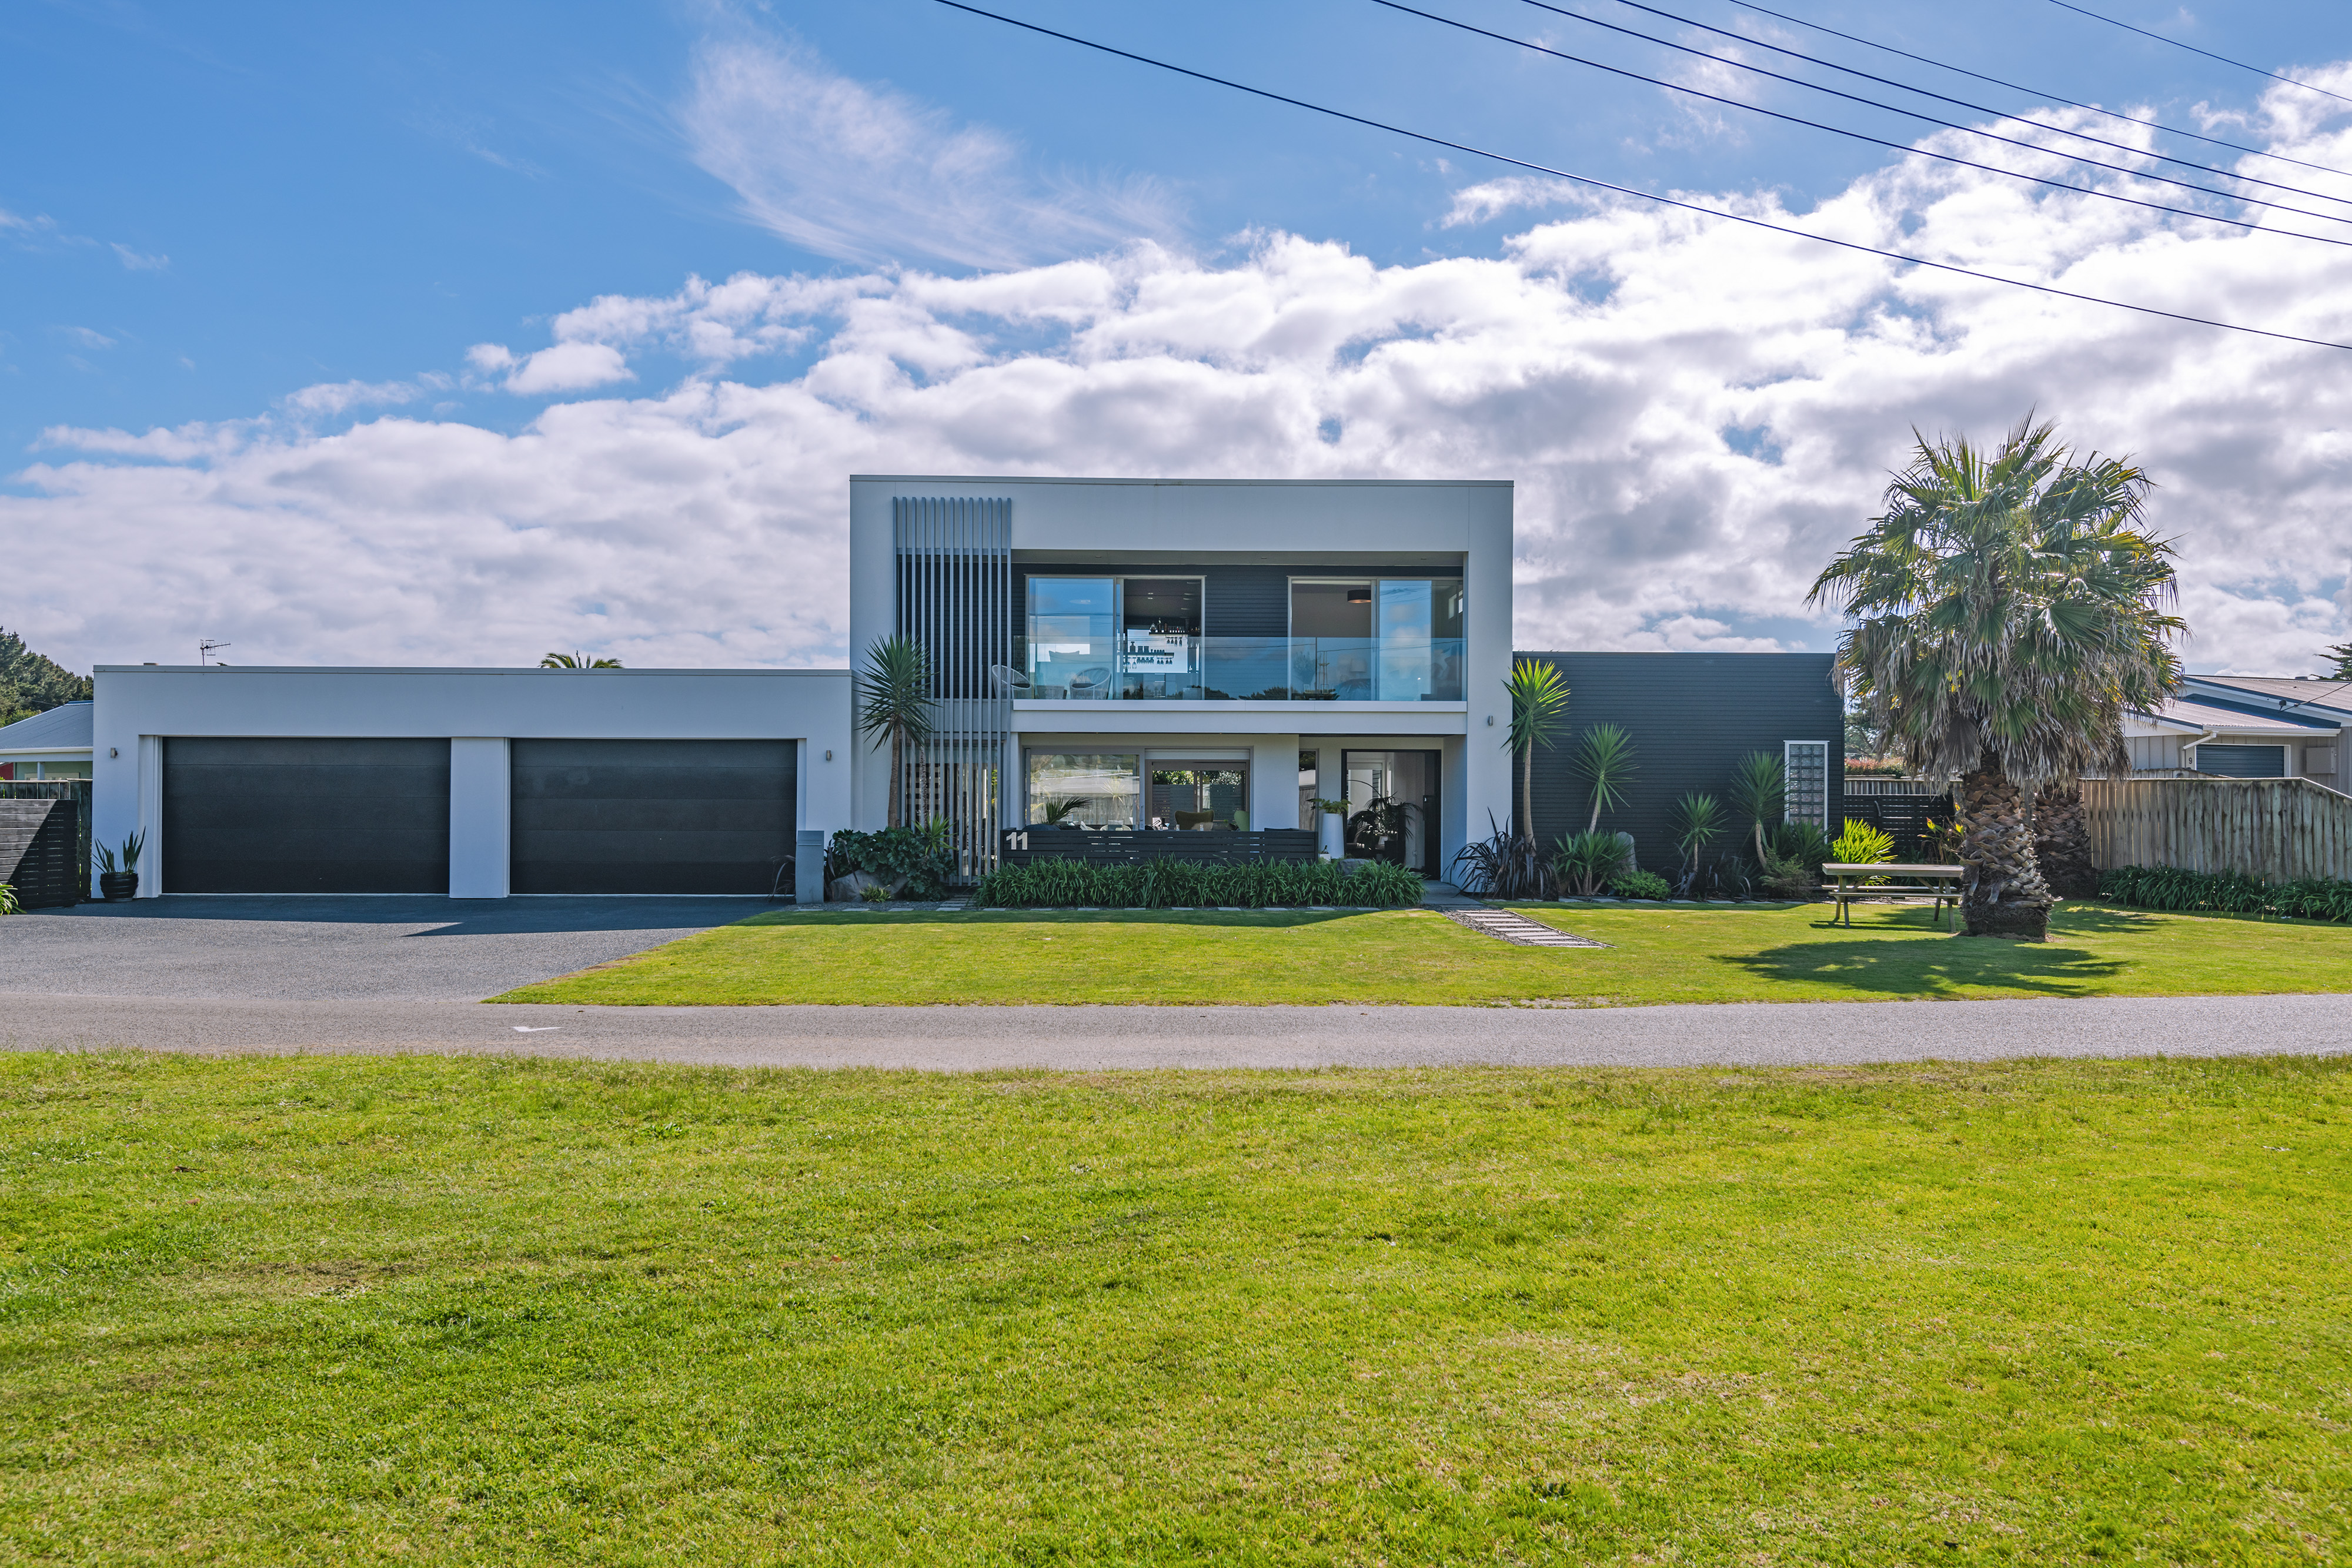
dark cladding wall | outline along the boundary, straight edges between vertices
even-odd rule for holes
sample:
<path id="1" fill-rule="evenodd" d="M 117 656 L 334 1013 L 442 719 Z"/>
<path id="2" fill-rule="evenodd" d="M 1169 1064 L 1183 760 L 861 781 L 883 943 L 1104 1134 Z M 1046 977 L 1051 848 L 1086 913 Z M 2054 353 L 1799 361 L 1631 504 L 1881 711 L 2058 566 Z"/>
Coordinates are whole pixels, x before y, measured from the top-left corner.
<path id="1" fill-rule="evenodd" d="M 1561 834 L 1585 829 L 1591 798 L 1570 767 L 1579 737 L 1590 726 L 1613 722 L 1633 737 L 1637 766 L 1625 804 L 1601 814 L 1601 827 L 1632 832 L 1643 868 L 1670 872 L 1676 859 L 1670 826 L 1675 802 L 1687 792 L 1709 792 L 1726 802 L 1733 768 L 1744 754 L 1760 749 L 1780 758 L 1785 740 L 1828 742 L 1828 821 L 1833 837 L 1843 818 L 1843 702 L 1832 680 L 1831 654 L 1764 654 L 1519 653 L 1513 657 L 1554 664 L 1571 689 L 1567 719 L 1552 747 L 1536 751 L 1534 822 L 1540 841 L 1548 847 Z M 1729 836 L 1709 846 L 1711 857 L 1735 848 Z"/>

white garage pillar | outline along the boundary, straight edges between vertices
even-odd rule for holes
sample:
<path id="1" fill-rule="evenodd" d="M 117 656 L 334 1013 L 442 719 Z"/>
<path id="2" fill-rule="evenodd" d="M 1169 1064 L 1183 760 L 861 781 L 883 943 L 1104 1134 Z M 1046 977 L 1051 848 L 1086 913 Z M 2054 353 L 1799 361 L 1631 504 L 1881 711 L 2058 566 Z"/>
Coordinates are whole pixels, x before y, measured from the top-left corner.
<path id="1" fill-rule="evenodd" d="M 137 761 L 138 802 L 137 807 L 137 830 L 142 837 L 142 856 L 137 897 L 154 898 L 163 893 L 163 821 L 164 737 L 159 735 L 141 735 L 138 738 Z"/>
<path id="2" fill-rule="evenodd" d="M 449 895 L 454 898 L 504 898 L 509 894 L 511 791 L 509 740 L 503 737 L 453 737 L 450 742 Z"/>

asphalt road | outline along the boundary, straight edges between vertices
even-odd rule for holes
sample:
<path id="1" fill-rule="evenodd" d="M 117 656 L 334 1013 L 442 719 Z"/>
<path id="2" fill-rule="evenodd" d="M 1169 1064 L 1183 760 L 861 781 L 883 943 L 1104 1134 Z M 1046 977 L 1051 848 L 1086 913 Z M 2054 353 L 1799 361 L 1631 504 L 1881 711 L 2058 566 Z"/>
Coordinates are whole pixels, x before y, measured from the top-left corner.
<path id="1" fill-rule="evenodd" d="M 168 899 L 23 915 L 0 921 L 0 1049 L 143 1049 L 201 1052 L 455 1052 L 640 1060 L 712 1065 L 899 1068 L 929 1070 L 1505 1066 L 1761 1066 L 2040 1057 L 2352 1052 L 2352 996 L 1706 1005 L 1619 1009 L 1345 1007 L 593 1008 L 483 1004 L 478 998 L 656 945 L 762 907 L 757 901 L 652 899 Z"/>
<path id="2" fill-rule="evenodd" d="M 2041 1057 L 2352 1052 L 2352 998 L 2347 996 L 1708 1005 L 1597 1009 L 1316 1007 L 1142 1008 L 585 1008 L 386 999 L 331 1002 L 0 995 L 0 1046 L 26 1049 L 137 1048 L 202 1052 L 454 1052 L 639 1060 L 709 1065 L 896 1068 L 931 1070 L 1499 1066 L 1762 1066 Z"/>

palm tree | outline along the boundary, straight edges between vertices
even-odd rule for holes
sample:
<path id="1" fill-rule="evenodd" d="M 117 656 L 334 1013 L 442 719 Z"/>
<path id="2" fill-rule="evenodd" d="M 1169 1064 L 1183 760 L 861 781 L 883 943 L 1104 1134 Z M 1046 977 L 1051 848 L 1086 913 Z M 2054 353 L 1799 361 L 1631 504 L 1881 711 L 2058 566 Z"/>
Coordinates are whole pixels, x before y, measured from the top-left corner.
<path id="1" fill-rule="evenodd" d="M 1808 602 L 1832 601 L 1852 619 L 1840 644 L 1839 667 L 1914 769 L 1955 779 L 1966 872 L 1965 929 L 1970 935 L 2045 940 L 2051 894 L 2034 861 L 2031 799 L 2045 784 L 2071 785 L 2086 769 L 2128 770 L 2120 722 L 2126 706 L 2151 710 L 2179 685 L 2180 666 L 2169 645 L 2185 625 L 2165 611 L 2176 593 L 2171 546 L 2140 528 L 2149 478 L 2137 465 L 2095 455 L 2081 462 L 2031 416 L 1989 454 L 1961 440 L 1917 443 L 1914 462 L 1887 488 L 1886 510 L 1818 576 Z"/>
<path id="2" fill-rule="evenodd" d="M 544 655 L 538 667 L 545 669 L 584 670 L 589 669 L 616 669 L 624 667 L 619 660 L 608 658 L 598 658 L 591 661 L 576 651 L 571 654 L 551 652 Z"/>
<path id="3" fill-rule="evenodd" d="M 1534 843 L 1532 786 L 1533 754 L 1538 745 L 1549 746 L 1569 703 L 1570 689 L 1553 664 L 1523 659 L 1517 663 L 1506 684 L 1510 704 L 1509 729 L 1506 738 L 1507 747 L 1522 760 L 1521 815 L 1517 836 L 1529 846 Z"/>
<path id="4" fill-rule="evenodd" d="M 1634 749 L 1630 736 L 1621 727 L 1611 723 L 1592 727 L 1580 737 L 1576 758 L 1576 770 L 1591 790 L 1591 810 L 1586 832 L 1597 831 L 1598 818 L 1604 807 L 1613 809 L 1625 800 L 1627 783 L 1637 768 L 1633 759 Z"/>
<path id="5" fill-rule="evenodd" d="M 927 663 L 919 643 L 900 634 L 877 642 L 869 650 L 866 665 L 854 679 L 856 728 L 877 747 L 887 737 L 890 749 L 887 826 L 901 826 L 903 807 L 903 754 L 907 748 L 929 742 L 935 729 L 929 704 Z"/>

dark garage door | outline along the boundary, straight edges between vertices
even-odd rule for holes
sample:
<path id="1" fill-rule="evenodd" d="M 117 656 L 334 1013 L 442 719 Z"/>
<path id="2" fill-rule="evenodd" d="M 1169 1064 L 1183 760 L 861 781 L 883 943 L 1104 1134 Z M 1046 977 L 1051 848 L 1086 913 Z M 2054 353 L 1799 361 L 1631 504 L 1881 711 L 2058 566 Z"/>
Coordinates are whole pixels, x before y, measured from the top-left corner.
<path id="1" fill-rule="evenodd" d="M 164 742 L 163 887 L 166 893 L 282 893 L 446 894 L 448 885 L 449 743 L 446 738 L 167 737 Z"/>
<path id="2" fill-rule="evenodd" d="M 2196 747 L 2196 767 L 2200 772 L 2240 778 L 2282 778 L 2285 776 L 2285 747 L 2278 746 L 2201 744 Z"/>
<path id="3" fill-rule="evenodd" d="M 785 740 L 516 740 L 512 742 L 511 891 L 517 894 L 770 894 L 782 862 L 794 850 L 796 743 Z"/>

